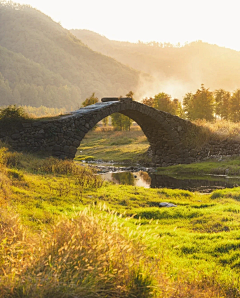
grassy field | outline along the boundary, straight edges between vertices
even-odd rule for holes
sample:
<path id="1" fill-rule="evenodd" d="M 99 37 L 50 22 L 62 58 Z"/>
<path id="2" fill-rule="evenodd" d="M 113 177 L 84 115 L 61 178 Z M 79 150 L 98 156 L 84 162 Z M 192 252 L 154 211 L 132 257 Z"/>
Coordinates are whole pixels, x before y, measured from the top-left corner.
<path id="1" fill-rule="evenodd" d="M 151 298 L 205 298 L 240 297 L 240 238 L 239 234 L 240 222 L 240 188 L 220 190 L 207 194 L 203 194 L 180 190 L 160 189 L 147 189 L 133 186 L 115 185 L 103 181 L 91 168 L 80 166 L 73 162 L 12 152 L 2 143 L 0 149 L 0 298 L 71 298 L 94 297 Z M 97 160 L 133 163 L 148 161 L 145 153 L 149 145 L 142 131 L 136 128 L 129 132 L 102 131 L 98 129 L 88 133 L 80 146 L 76 160 Z M 240 159 L 230 159 L 214 162 L 162 168 L 158 171 L 165 174 L 196 175 L 209 173 L 239 175 Z M 177 207 L 169 208 L 159 208 L 161 202 L 173 203 Z M 235 135 L 236 128 L 225 123 L 225 127 Z M 215 130 L 223 130 L 216 125 Z"/>
<path id="2" fill-rule="evenodd" d="M 223 158 L 219 161 L 215 159 L 202 162 L 195 163 L 184 165 L 178 165 L 166 167 L 159 167 L 157 171 L 158 171 L 159 174 L 170 175 L 181 175 L 182 177 L 187 176 L 200 176 L 208 174 L 218 175 L 239 176 L 240 174 L 240 157 L 225 157 L 227 158 Z"/>
<path id="3" fill-rule="evenodd" d="M 118 186 L 104 182 L 88 167 L 80 167 L 69 161 L 59 161 L 53 158 L 42 159 L 35 156 L 11 152 L 2 146 L 0 153 L 0 297 L 112 297 L 179 297 L 183 298 L 202 297 L 240 297 L 239 287 L 240 259 L 240 239 L 239 235 L 240 221 L 240 188 L 216 191 L 208 195 L 179 190 L 138 188 L 133 186 Z M 178 205 L 173 208 L 158 208 L 159 202 L 169 202 Z"/>
<path id="4" fill-rule="evenodd" d="M 139 161 L 143 161 L 149 162 L 150 160 L 144 154 L 148 150 L 149 144 L 146 137 L 138 125 L 137 127 L 133 127 L 131 131 L 119 131 L 107 130 L 105 131 L 98 128 L 94 131 L 89 132 L 82 141 L 75 158 L 77 160 L 98 160 L 120 162 L 131 163 L 135 163 Z"/>

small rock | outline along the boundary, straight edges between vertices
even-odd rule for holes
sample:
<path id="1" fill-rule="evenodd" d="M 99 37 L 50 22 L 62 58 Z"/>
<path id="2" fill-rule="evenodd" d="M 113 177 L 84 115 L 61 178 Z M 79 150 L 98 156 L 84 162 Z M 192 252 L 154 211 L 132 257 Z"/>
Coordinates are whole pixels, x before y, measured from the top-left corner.
<path id="1" fill-rule="evenodd" d="M 159 203 L 159 207 L 177 207 L 177 205 L 171 203 L 163 202 L 161 203 Z"/>

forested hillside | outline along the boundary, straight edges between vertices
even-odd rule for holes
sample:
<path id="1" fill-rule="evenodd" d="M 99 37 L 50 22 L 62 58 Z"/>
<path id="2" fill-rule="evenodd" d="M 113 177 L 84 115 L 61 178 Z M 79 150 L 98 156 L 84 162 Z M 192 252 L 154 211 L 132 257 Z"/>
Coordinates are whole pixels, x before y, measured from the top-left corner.
<path id="1" fill-rule="evenodd" d="M 137 43 L 122 42 L 110 40 L 105 37 L 93 32 L 86 30 L 71 30 L 72 33 L 91 48 L 96 51 L 112 57 L 125 64 L 136 69 L 150 74 L 156 78 L 156 85 L 152 84 L 153 92 L 147 96 L 151 96 L 162 91 L 169 93 L 173 96 L 181 99 L 184 94 L 195 91 L 203 83 L 208 88 L 212 90 L 221 88 L 232 91 L 240 87 L 239 83 L 240 71 L 240 52 L 199 41 L 188 44 L 182 47 L 174 47 L 170 44 L 161 44 L 154 42 L 146 44 L 141 42 Z"/>
<path id="2" fill-rule="evenodd" d="M 23 55 L 12 52 L 0 46 L 0 105 L 7 105 L 12 104 L 38 106 L 43 105 L 49 107 L 62 107 L 66 105 L 66 100 L 70 106 L 74 106 L 81 93 L 81 91 L 79 87 L 72 84 L 68 81 L 64 79 L 60 75 L 49 70 L 45 67 L 24 57 Z"/>
<path id="3" fill-rule="evenodd" d="M 138 84 L 139 76 L 138 72 L 120 63 L 113 59 L 93 51 L 60 25 L 39 11 L 30 7 L 11 3 L 6 3 L 0 2 L 0 105 L 13 104 L 13 103 L 25 105 L 39 106 L 44 105 L 50 107 L 64 107 L 71 109 L 79 107 L 86 98 L 94 92 L 98 97 L 107 96 L 117 96 L 124 95 L 130 90 L 135 90 Z"/>

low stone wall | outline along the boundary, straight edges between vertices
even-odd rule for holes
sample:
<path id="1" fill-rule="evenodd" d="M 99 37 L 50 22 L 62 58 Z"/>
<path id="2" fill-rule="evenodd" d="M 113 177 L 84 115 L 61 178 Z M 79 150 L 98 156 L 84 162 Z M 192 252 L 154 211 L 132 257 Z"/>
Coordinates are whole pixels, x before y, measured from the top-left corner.
<path id="1" fill-rule="evenodd" d="M 240 143 L 232 141 L 220 141 L 212 138 L 206 130 L 180 118 L 144 105 L 128 98 L 118 101 L 111 101 L 95 104 L 78 110 L 69 114 L 49 119 L 24 121 L 13 126 L 2 127 L 0 134 L 0 140 L 9 143 L 13 149 L 20 151 L 41 152 L 63 159 L 73 159 L 80 144 L 86 133 L 94 127 L 99 121 L 113 113 L 119 112 L 130 117 L 139 124 L 149 141 L 152 160 L 155 165 L 164 166 L 182 163 L 189 163 L 203 159 L 210 155 L 239 155 L 240 151 Z"/>
<path id="2" fill-rule="evenodd" d="M 6 142 L 11 145 L 12 148 L 19 151 L 36 152 L 43 152 L 44 154 L 51 155 L 64 159 L 65 158 L 74 158 L 76 152 L 76 148 L 79 146 L 81 139 L 81 134 L 83 137 L 88 130 L 86 126 L 90 126 L 83 121 L 82 130 L 82 135 L 80 131 L 76 136 L 73 130 L 75 125 L 73 119 L 72 121 L 61 119 L 57 120 L 53 119 L 54 120 L 34 121 L 27 121 L 19 124 L 17 128 L 14 128 L 8 131 L 4 130 L 0 131 L 0 140 Z"/>
<path id="3" fill-rule="evenodd" d="M 210 139 L 201 149 L 198 153 L 198 159 L 201 160 L 205 159 L 207 157 L 215 157 L 219 156 L 220 159 L 221 157 L 222 156 L 240 156 L 240 142 L 236 140 L 230 139 L 218 140 L 214 139 Z"/>

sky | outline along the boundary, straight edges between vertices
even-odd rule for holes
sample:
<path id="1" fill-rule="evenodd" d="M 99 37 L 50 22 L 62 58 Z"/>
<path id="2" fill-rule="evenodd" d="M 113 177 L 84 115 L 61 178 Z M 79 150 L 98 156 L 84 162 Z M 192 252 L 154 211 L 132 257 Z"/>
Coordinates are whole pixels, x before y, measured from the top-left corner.
<path id="1" fill-rule="evenodd" d="M 60 22 L 63 27 L 69 29 L 87 29 L 103 35 L 112 40 L 136 42 L 140 41 L 145 42 L 155 41 L 158 42 L 169 42 L 173 44 L 189 42 L 199 40 L 240 51 L 240 38 L 238 37 L 240 0 L 151 0 L 67 0 L 16 0 L 12 2 L 24 4 L 28 4 L 48 15 L 55 21 Z"/>

